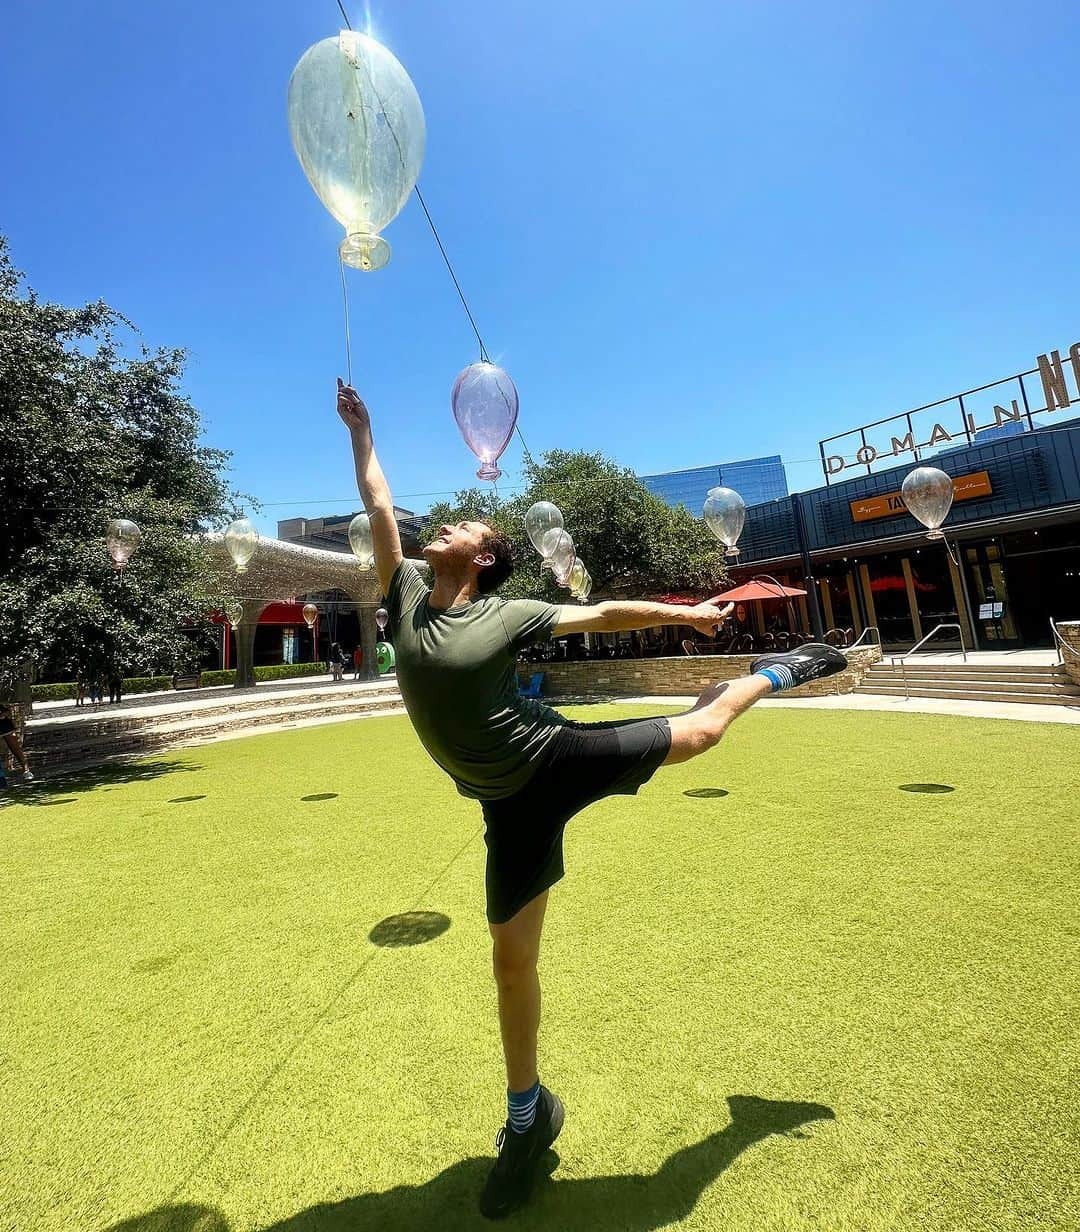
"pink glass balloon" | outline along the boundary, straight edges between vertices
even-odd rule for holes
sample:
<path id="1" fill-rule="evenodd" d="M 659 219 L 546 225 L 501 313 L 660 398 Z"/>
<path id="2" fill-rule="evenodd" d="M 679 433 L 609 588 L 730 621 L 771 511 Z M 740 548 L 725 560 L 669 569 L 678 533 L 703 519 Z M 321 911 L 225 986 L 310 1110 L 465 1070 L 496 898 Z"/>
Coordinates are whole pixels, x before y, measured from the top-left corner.
<path id="1" fill-rule="evenodd" d="M 502 475 L 496 463 L 510 441 L 517 421 L 519 405 L 518 393 L 508 372 L 489 362 L 469 364 L 457 377 L 451 395 L 451 403 L 456 422 L 467 445 L 481 463 L 476 477 L 493 481 Z"/>

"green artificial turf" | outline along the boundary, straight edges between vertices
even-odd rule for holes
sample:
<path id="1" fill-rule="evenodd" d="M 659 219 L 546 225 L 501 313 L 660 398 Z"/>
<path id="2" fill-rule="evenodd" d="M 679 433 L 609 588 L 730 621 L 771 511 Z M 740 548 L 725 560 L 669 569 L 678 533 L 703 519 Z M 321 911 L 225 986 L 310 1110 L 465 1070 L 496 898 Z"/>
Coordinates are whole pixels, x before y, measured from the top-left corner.
<path id="1" fill-rule="evenodd" d="M 568 1108 L 556 1172 L 510 1227 L 578 1232 L 605 1229 L 1024 1231 L 1079 1228 L 1080 732 L 1067 726 L 761 707 L 743 718 L 716 752 L 659 773 L 635 798 L 612 798 L 579 815 L 567 833 L 567 879 L 552 891 L 541 971 L 545 994 L 540 1073 Z M 418 747 L 405 718 L 384 718 L 237 740 L 169 755 L 83 781 L 22 791 L 0 814 L 0 1228 L 142 1232 L 395 1232 L 481 1228 L 473 1207 L 504 1112 L 504 1086 L 483 902 L 484 849 L 477 805 L 460 798 Z M 575 718 L 630 717 L 636 709 L 577 708 Z M 941 784 L 953 792 L 902 792 L 900 784 Z"/>

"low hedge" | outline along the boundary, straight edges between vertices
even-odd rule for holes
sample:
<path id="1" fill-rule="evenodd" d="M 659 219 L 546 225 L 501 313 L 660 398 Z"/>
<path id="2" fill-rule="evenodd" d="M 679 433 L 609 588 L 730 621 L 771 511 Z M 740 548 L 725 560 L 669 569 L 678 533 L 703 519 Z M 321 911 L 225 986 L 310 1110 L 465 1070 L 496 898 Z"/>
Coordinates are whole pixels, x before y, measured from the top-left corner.
<path id="1" fill-rule="evenodd" d="M 172 684 L 172 678 L 168 676 L 125 678 L 122 683 L 122 691 L 126 695 L 168 690 Z M 76 698 L 76 685 L 72 682 L 65 683 L 34 685 L 31 689 L 33 701 L 64 700 L 72 700 Z M 107 683 L 103 683 L 103 691 L 107 693 Z"/>
<path id="2" fill-rule="evenodd" d="M 255 681 L 271 681 L 328 674 L 330 669 L 325 662 L 271 665 L 255 667 Z M 172 690 L 172 676 L 155 676 L 151 677 L 125 678 L 123 682 L 124 695 Z M 31 690 L 34 701 L 75 700 L 77 688 L 73 682 L 65 683 L 34 685 Z M 236 670 L 203 670 L 200 677 L 201 687 L 218 687 L 234 684 L 236 679 Z"/>

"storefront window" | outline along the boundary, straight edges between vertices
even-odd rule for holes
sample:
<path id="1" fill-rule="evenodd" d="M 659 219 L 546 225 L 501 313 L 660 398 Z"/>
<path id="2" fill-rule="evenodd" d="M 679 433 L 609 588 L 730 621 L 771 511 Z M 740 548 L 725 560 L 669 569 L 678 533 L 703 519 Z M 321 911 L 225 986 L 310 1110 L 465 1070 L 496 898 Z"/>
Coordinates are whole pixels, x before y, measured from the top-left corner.
<path id="1" fill-rule="evenodd" d="M 923 634 L 929 634 L 938 624 L 960 624 L 960 618 L 945 549 L 941 547 L 916 550 L 909 558 L 913 586 Z M 956 632 L 952 629 L 951 636 L 956 641 Z M 943 633 L 940 640 L 948 640 Z"/>
<path id="2" fill-rule="evenodd" d="M 882 642 L 889 645 L 912 645 L 915 641 L 914 625 L 906 580 L 900 556 L 884 556 L 867 560 L 871 592 Z"/>
<path id="3" fill-rule="evenodd" d="M 285 627 L 282 631 L 282 661 L 286 664 L 293 664 L 299 661 L 298 656 L 299 650 L 298 646 L 297 631 L 296 627 Z"/>

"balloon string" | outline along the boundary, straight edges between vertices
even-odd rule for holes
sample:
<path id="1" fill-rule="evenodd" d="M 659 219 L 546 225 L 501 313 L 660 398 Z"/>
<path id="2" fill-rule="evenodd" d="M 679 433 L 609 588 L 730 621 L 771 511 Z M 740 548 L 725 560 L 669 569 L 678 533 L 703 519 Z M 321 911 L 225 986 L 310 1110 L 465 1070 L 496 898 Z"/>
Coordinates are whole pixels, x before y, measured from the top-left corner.
<path id="1" fill-rule="evenodd" d="M 458 295 L 477 341 L 482 362 L 491 363 L 490 357 L 456 274 L 418 184 L 414 184 L 414 191 Z M 526 444 L 519 425 L 514 426 L 528 464 L 533 464 L 532 456 Z M 342 279 L 345 308 L 347 350 L 350 346 L 348 338 L 349 329 L 347 295 L 345 288 L 344 269 L 342 265 Z M 405 158 L 396 134 L 391 125 L 390 132 L 397 148 L 399 158 L 404 168 Z M 341 0 L 336 1 L 348 29 L 353 29 Z M 385 117 L 386 111 L 383 101 L 376 91 L 380 107 Z M 351 351 L 348 357 L 349 369 L 349 382 L 351 385 Z"/>
<path id="2" fill-rule="evenodd" d="M 462 304 L 478 343 L 480 350 L 480 357 L 483 362 L 491 362 L 488 353 L 462 289 L 422 194 L 418 185 L 414 185 L 414 192 L 420 204 L 432 233 Z"/>
<path id="3" fill-rule="evenodd" d="M 347 291 L 347 285 L 343 262 L 339 258 L 339 263 L 343 296 L 345 341 L 346 353 L 347 381 L 348 385 L 352 386 L 351 337 L 350 326 L 349 307 Z"/>

